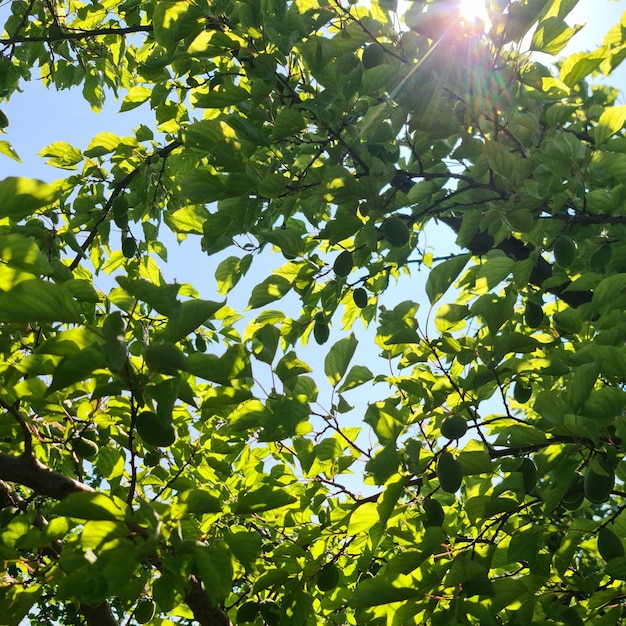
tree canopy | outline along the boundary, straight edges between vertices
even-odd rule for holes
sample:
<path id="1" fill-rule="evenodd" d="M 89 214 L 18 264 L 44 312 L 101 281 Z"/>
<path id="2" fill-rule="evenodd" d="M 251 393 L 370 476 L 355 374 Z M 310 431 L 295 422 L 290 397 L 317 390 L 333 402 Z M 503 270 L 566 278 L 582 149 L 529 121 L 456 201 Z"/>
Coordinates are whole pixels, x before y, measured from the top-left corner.
<path id="1" fill-rule="evenodd" d="M 14 176 L 0 180 L 0 559 L 0 623 L 116 625 L 135 623 L 268 626 L 458 624 L 618 624 L 626 595 L 626 418 L 626 133 L 626 106 L 603 80 L 626 58 L 626 18 L 609 30 L 599 49 L 558 57 L 580 26 L 567 23 L 576 0 L 490 0 L 491 25 L 463 20 L 455 0 L 415 1 L 399 12 L 396 0 L 373 0 L 370 7 L 344 0 L 91 0 L 16 0 L 9 3 L 0 46 L 0 158 L 17 158 L 3 104 L 38 79 L 51 89 L 73 89 L 97 111 L 107 105 L 127 111 L 143 106 L 145 120 L 128 137 L 101 131 L 85 147 L 58 142 L 42 147 L 41 157 L 61 171 L 57 181 Z M 201 247 L 216 285 L 167 282 L 162 273 L 169 246 Z M 459 247 L 452 254 L 428 234 L 445 227 Z M 252 284 L 245 308 L 232 302 L 240 285 Z"/>

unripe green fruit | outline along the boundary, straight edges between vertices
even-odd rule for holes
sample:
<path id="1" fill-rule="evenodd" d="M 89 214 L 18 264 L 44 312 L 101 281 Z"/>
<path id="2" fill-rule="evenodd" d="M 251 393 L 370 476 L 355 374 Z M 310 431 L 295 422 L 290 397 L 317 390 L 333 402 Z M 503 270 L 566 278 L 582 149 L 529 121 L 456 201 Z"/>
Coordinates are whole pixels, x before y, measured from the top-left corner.
<path id="1" fill-rule="evenodd" d="M 316 577 L 316 585 L 321 592 L 330 591 L 336 588 L 339 582 L 340 574 L 338 567 L 333 563 L 328 563 L 321 568 Z"/>
<path id="2" fill-rule="evenodd" d="M 80 458 L 89 460 L 94 458 L 99 453 L 99 446 L 93 441 L 84 437 L 79 437 L 72 440 L 70 444 L 76 455 Z"/>
<path id="3" fill-rule="evenodd" d="M 236 618 L 236 622 L 238 625 L 242 624 L 253 623 L 255 620 L 259 612 L 259 603 L 255 601 L 248 601 L 241 605 L 237 611 Z"/>
<path id="4" fill-rule="evenodd" d="M 313 330 L 314 339 L 318 345 L 323 345 L 328 340 L 330 332 L 329 327 L 326 323 L 315 322 Z"/>
<path id="5" fill-rule="evenodd" d="M 122 195 L 117 195 L 113 200 L 111 206 L 112 213 L 114 217 L 126 215 L 129 209 L 129 202 L 126 196 Z"/>
<path id="6" fill-rule="evenodd" d="M 280 622 L 280 608 L 277 603 L 271 601 L 267 601 L 260 604 L 260 611 L 261 615 L 267 626 L 279 626 Z"/>
<path id="7" fill-rule="evenodd" d="M 123 230 L 127 228 L 129 223 L 128 215 L 129 214 L 125 213 L 123 214 L 118 216 L 114 216 L 114 222 L 119 228 Z"/>
<path id="8" fill-rule="evenodd" d="M 156 610 L 156 606 L 153 601 L 144 599 L 139 602 L 136 607 L 134 613 L 135 620 L 140 624 L 145 624 L 151 621 L 155 614 Z"/>
<path id="9" fill-rule="evenodd" d="M 441 426 L 441 434 L 448 439 L 452 440 L 454 439 L 458 439 L 466 434 L 467 430 L 467 422 L 461 415 L 453 415 L 444 419 Z"/>
<path id="10" fill-rule="evenodd" d="M 137 432 L 143 441 L 155 447 L 169 447 L 176 441 L 176 430 L 172 422 L 161 419 L 157 414 L 151 411 L 143 411 L 136 417 L 135 424 Z"/>
<path id="11" fill-rule="evenodd" d="M 586 498 L 591 502 L 595 504 L 605 503 L 609 498 L 615 483 L 615 474 L 613 469 L 609 462 L 605 458 L 601 457 L 593 460 L 586 472 L 584 482 L 584 493 Z"/>
<path id="12" fill-rule="evenodd" d="M 568 490 L 561 501 L 561 505 L 567 510 L 575 510 L 583 504 L 584 498 L 584 477 L 579 473 L 576 474 Z"/>
<path id="13" fill-rule="evenodd" d="M 351 252 L 347 251 L 342 251 L 335 260 L 333 267 L 334 273 L 339 277 L 345 277 L 349 275 L 352 270 L 353 266 L 353 256 Z"/>
<path id="14" fill-rule="evenodd" d="M 597 543 L 598 550 L 603 559 L 607 562 L 616 557 L 623 557 L 626 555 L 623 544 L 620 538 L 611 530 L 605 526 L 599 529 Z"/>
<path id="15" fill-rule="evenodd" d="M 569 237 L 561 235 L 554 242 L 553 247 L 553 251 L 556 263 L 562 268 L 568 268 L 575 262 L 577 251 L 576 243 Z"/>
<path id="16" fill-rule="evenodd" d="M 533 461 L 529 458 L 524 458 L 520 467 L 520 471 L 522 475 L 525 493 L 529 494 L 533 492 L 537 483 L 537 468 Z"/>
<path id="17" fill-rule="evenodd" d="M 405 220 L 395 216 L 393 216 L 384 220 L 382 227 L 383 235 L 390 246 L 395 247 L 403 247 L 408 244 L 410 237 L 410 229 Z"/>
<path id="18" fill-rule="evenodd" d="M 353 299 L 354 303 L 357 307 L 362 309 L 366 307 L 368 303 L 368 297 L 367 292 L 364 288 L 360 287 L 353 291 Z"/>
<path id="19" fill-rule="evenodd" d="M 426 517 L 426 521 L 424 525 L 427 527 L 434 526 L 442 526 L 445 520 L 445 514 L 443 508 L 439 502 L 432 498 L 427 498 L 422 504 Z"/>
<path id="20" fill-rule="evenodd" d="M 517 381 L 514 387 L 513 395 L 515 400 L 521 404 L 525 403 L 529 400 L 532 395 L 532 387 L 524 385 L 521 381 Z"/>
<path id="21" fill-rule="evenodd" d="M 364 69 L 369 69 L 378 66 L 382 64 L 384 59 L 384 55 L 383 48 L 378 44 L 370 44 L 363 50 L 362 57 L 362 61 Z"/>
<path id="22" fill-rule="evenodd" d="M 200 352 L 205 352 L 207 348 L 207 345 L 205 340 L 203 336 L 199 335 L 195 335 L 194 345 L 195 349 Z"/>
<path id="23" fill-rule="evenodd" d="M 598 272 L 602 272 L 611 259 L 612 251 L 610 244 L 605 243 L 596 248 L 589 258 L 589 265 L 592 270 Z"/>
<path id="24" fill-rule="evenodd" d="M 462 481 L 462 469 L 459 461 L 455 459 L 451 453 L 445 451 L 441 453 L 437 462 L 436 472 L 442 490 L 448 493 L 455 493 L 460 488 Z"/>
<path id="25" fill-rule="evenodd" d="M 122 242 L 122 252 L 125 258 L 133 258 L 137 251 L 137 245 L 136 240 L 132 237 L 125 237 Z"/>
<path id="26" fill-rule="evenodd" d="M 529 300 L 526 305 L 524 316 L 525 322 L 528 327 L 532 329 L 536 328 L 540 326 L 542 322 L 544 317 L 544 313 L 542 307 L 538 304 Z"/>

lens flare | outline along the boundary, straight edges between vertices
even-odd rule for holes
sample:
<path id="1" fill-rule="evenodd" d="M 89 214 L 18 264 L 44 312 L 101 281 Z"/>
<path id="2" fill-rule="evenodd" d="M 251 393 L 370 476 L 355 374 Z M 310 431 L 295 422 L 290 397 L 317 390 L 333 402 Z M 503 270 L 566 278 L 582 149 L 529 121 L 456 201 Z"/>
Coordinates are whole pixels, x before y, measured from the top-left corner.
<path id="1" fill-rule="evenodd" d="M 482 25 L 483 30 L 487 30 L 490 26 L 490 21 L 485 0 L 460 0 L 459 9 L 462 20 L 474 26 Z"/>

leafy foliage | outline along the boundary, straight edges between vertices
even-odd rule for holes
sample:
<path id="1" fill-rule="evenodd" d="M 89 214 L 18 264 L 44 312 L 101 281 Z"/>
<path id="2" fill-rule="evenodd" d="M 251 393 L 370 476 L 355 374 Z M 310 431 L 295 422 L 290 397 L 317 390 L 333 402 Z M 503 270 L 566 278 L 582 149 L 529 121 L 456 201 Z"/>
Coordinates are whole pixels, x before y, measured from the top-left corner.
<path id="1" fill-rule="evenodd" d="M 124 111 L 148 105 L 154 117 L 125 137 L 100 132 L 84 149 L 61 141 L 42 148 L 41 156 L 65 175 L 54 183 L 16 177 L 0 180 L 0 552 L 6 571 L 0 582 L 2 623 L 67 624 L 171 623 L 300 625 L 329 624 L 615 624 L 621 621 L 625 579 L 626 323 L 625 106 L 616 104 L 618 90 L 591 81 L 595 73 L 610 74 L 626 55 L 626 20 L 609 31 L 601 48 L 544 65 L 528 51 L 557 55 L 579 28 L 565 22 L 575 0 L 492 0 L 490 30 L 460 20 L 454 1 L 412 2 L 404 15 L 388 0 L 365 7 L 336 0 L 95 1 L 88 3 L 12 1 L 0 43 L 0 97 L 7 101 L 38 76 L 53 89 L 78 89 L 96 112 L 112 100 Z M 225 300 L 206 299 L 194 286 L 164 280 L 168 230 L 184 245 L 199 245 L 215 263 L 216 290 Z M 428 246 L 425 235 L 436 221 L 451 228 L 461 252 L 448 256 Z M 241 281 L 254 281 L 245 311 L 231 302 Z M 411 285 L 417 269 L 428 274 L 423 295 Z M 380 364 L 362 352 L 372 337 Z M 1 142 L 3 158 L 18 158 L 9 141 Z M 396 282 L 415 295 L 398 303 Z M 0 126 L 10 139 L 10 119 L 0 112 Z"/>

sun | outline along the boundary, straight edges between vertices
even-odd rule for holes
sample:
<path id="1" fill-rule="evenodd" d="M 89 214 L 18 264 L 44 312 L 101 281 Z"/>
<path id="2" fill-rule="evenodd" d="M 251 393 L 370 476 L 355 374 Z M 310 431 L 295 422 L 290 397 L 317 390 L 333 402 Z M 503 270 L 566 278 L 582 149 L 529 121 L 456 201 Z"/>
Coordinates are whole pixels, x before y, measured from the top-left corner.
<path id="1" fill-rule="evenodd" d="M 490 23 L 489 14 L 486 7 L 486 0 L 460 0 L 459 9 L 461 17 L 464 21 L 470 24 L 477 24 L 478 22 L 482 22 L 484 30 L 489 29 Z"/>

